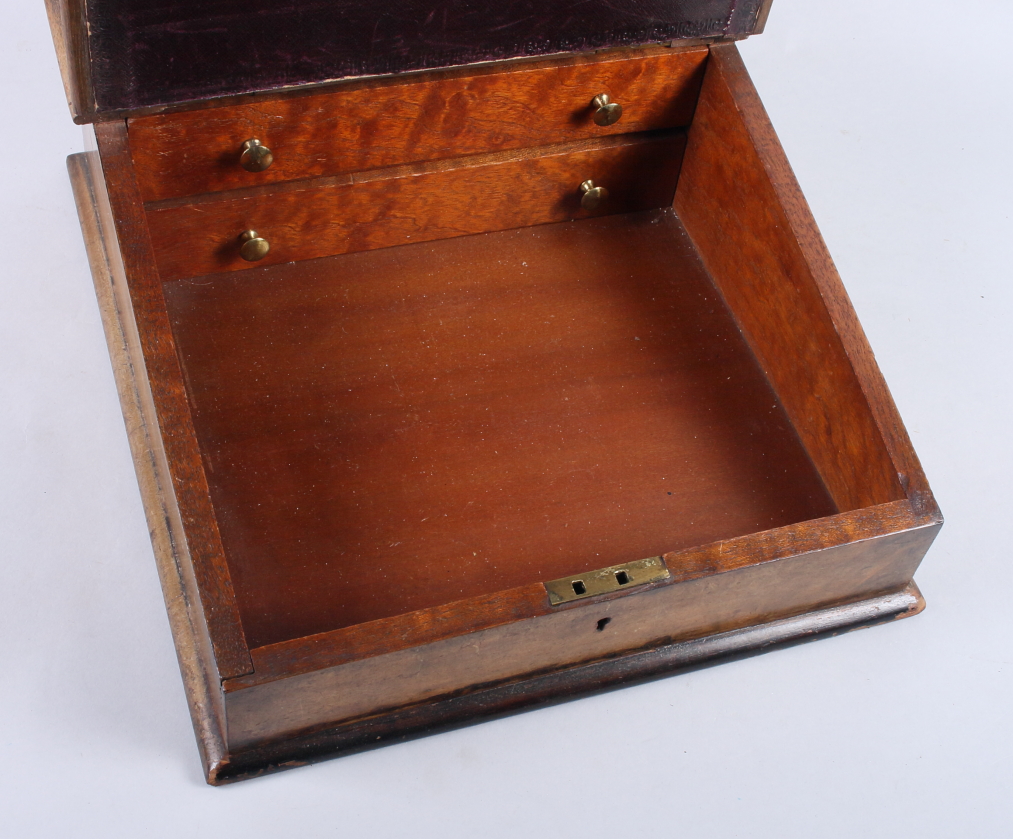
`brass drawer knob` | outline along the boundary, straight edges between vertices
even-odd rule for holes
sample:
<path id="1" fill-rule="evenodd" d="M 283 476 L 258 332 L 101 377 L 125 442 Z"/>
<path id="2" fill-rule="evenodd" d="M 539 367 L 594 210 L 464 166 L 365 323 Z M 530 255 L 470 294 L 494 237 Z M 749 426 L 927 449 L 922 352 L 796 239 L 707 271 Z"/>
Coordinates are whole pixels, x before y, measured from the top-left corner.
<path id="1" fill-rule="evenodd" d="M 581 207 L 585 210 L 593 210 L 599 207 L 602 201 L 608 197 L 608 192 L 604 187 L 596 186 L 592 180 L 586 180 L 580 184 L 580 190 L 582 194 L 581 201 Z"/>
<path id="2" fill-rule="evenodd" d="M 611 101 L 610 95 L 602 93 L 595 96 L 592 102 L 592 106 L 596 109 L 593 117 L 595 123 L 600 126 L 611 126 L 620 120 L 623 112 L 623 108 L 621 104 Z"/>
<path id="3" fill-rule="evenodd" d="M 265 257 L 268 253 L 270 249 L 270 243 L 265 239 L 260 237 L 255 230 L 248 230 L 243 232 L 239 238 L 241 242 L 240 251 L 240 255 L 244 260 L 252 262 L 257 261 Z"/>
<path id="4" fill-rule="evenodd" d="M 254 138 L 243 142 L 239 163 L 244 169 L 250 172 L 261 172 L 270 167 L 273 162 L 273 154 L 269 148 L 262 144 L 260 140 Z"/>

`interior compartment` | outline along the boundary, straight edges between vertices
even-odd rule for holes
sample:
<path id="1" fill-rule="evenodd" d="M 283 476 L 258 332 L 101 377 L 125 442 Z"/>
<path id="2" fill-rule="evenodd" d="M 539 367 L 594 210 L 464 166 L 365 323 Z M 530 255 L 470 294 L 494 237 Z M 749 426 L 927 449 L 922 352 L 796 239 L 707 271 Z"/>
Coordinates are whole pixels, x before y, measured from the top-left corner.
<path id="1" fill-rule="evenodd" d="M 256 648 L 900 499 L 904 492 L 853 365 L 875 363 L 848 355 L 834 319 L 854 316 L 849 304 L 817 277 L 836 276 L 831 266 L 810 266 L 799 238 L 820 236 L 797 222 L 809 214 L 791 209 L 793 177 L 743 70 L 724 75 L 739 57 L 728 52 L 724 63 L 709 62 L 681 161 L 673 204 L 669 191 L 658 209 L 464 235 L 460 224 L 436 228 L 431 240 L 163 281 L 163 292 L 223 550 L 248 645 Z M 643 190 L 655 190 L 657 178 L 643 177 Z M 148 205 L 149 221 L 163 209 Z"/>
<path id="2" fill-rule="evenodd" d="M 247 639 L 258 646 L 831 514 L 837 509 L 674 212 L 669 209 L 519 229 L 279 265 L 167 283 L 165 296 L 192 403 L 194 420 Z"/>

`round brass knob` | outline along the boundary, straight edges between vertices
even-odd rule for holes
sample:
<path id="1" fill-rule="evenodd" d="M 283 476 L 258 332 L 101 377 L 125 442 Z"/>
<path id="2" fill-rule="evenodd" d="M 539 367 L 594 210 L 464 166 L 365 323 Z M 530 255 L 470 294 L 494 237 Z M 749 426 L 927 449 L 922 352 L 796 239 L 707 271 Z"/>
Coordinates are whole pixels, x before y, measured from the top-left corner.
<path id="1" fill-rule="evenodd" d="M 255 230 L 248 230 L 243 232 L 239 238 L 241 242 L 240 251 L 240 255 L 244 260 L 252 262 L 257 261 L 265 257 L 268 253 L 270 249 L 270 244 L 266 239 L 259 237 Z"/>
<path id="2" fill-rule="evenodd" d="M 260 140 L 255 138 L 247 140 L 243 143 L 239 160 L 240 166 L 250 172 L 261 172 L 270 167 L 273 162 L 273 154 L 269 148 L 262 144 Z"/>
<path id="3" fill-rule="evenodd" d="M 596 124 L 600 126 L 610 126 L 618 122 L 622 115 L 623 111 L 622 105 L 611 101 L 610 95 L 602 93 L 595 96 L 592 101 L 592 106 L 596 109 L 594 113 L 593 119 Z"/>
<path id="4" fill-rule="evenodd" d="M 594 210 L 599 207 L 602 201 L 608 197 L 608 192 L 604 187 L 596 186 L 592 180 L 586 180 L 580 184 L 580 190 L 582 194 L 581 201 L 581 207 L 585 210 Z"/>

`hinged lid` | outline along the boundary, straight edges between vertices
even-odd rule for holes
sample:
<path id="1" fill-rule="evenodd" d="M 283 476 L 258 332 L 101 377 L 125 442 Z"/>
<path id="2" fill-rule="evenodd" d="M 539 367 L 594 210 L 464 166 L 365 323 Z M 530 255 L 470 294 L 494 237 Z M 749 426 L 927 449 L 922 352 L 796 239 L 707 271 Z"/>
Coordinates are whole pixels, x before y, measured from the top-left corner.
<path id="1" fill-rule="evenodd" d="M 90 122 L 187 102 L 329 81 L 349 77 L 396 73 L 494 60 L 679 40 L 741 38 L 761 30 L 770 0 L 381 0 L 106 0 L 46 0 L 75 122 Z"/>

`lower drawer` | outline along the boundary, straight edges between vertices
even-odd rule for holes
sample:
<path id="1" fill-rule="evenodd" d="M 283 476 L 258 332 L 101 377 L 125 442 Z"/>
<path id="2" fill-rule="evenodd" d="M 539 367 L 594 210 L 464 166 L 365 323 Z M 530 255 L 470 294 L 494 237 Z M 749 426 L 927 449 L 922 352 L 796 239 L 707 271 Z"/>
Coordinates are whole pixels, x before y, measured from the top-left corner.
<path id="1" fill-rule="evenodd" d="M 449 168 L 391 169 L 338 179 L 324 179 L 299 187 L 236 191 L 229 196 L 148 205 L 148 220 L 156 263 L 163 281 L 264 265 L 295 261 L 593 216 L 644 210 L 671 205 L 685 148 L 685 135 L 682 131 L 581 143 L 504 161 L 494 156 L 477 157 Z M 267 254 L 253 263 L 241 256 L 242 233 L 251 229 L 270 244 Z M 589 180 L 607 192 L 591 209 L 581 185 Z"/>

